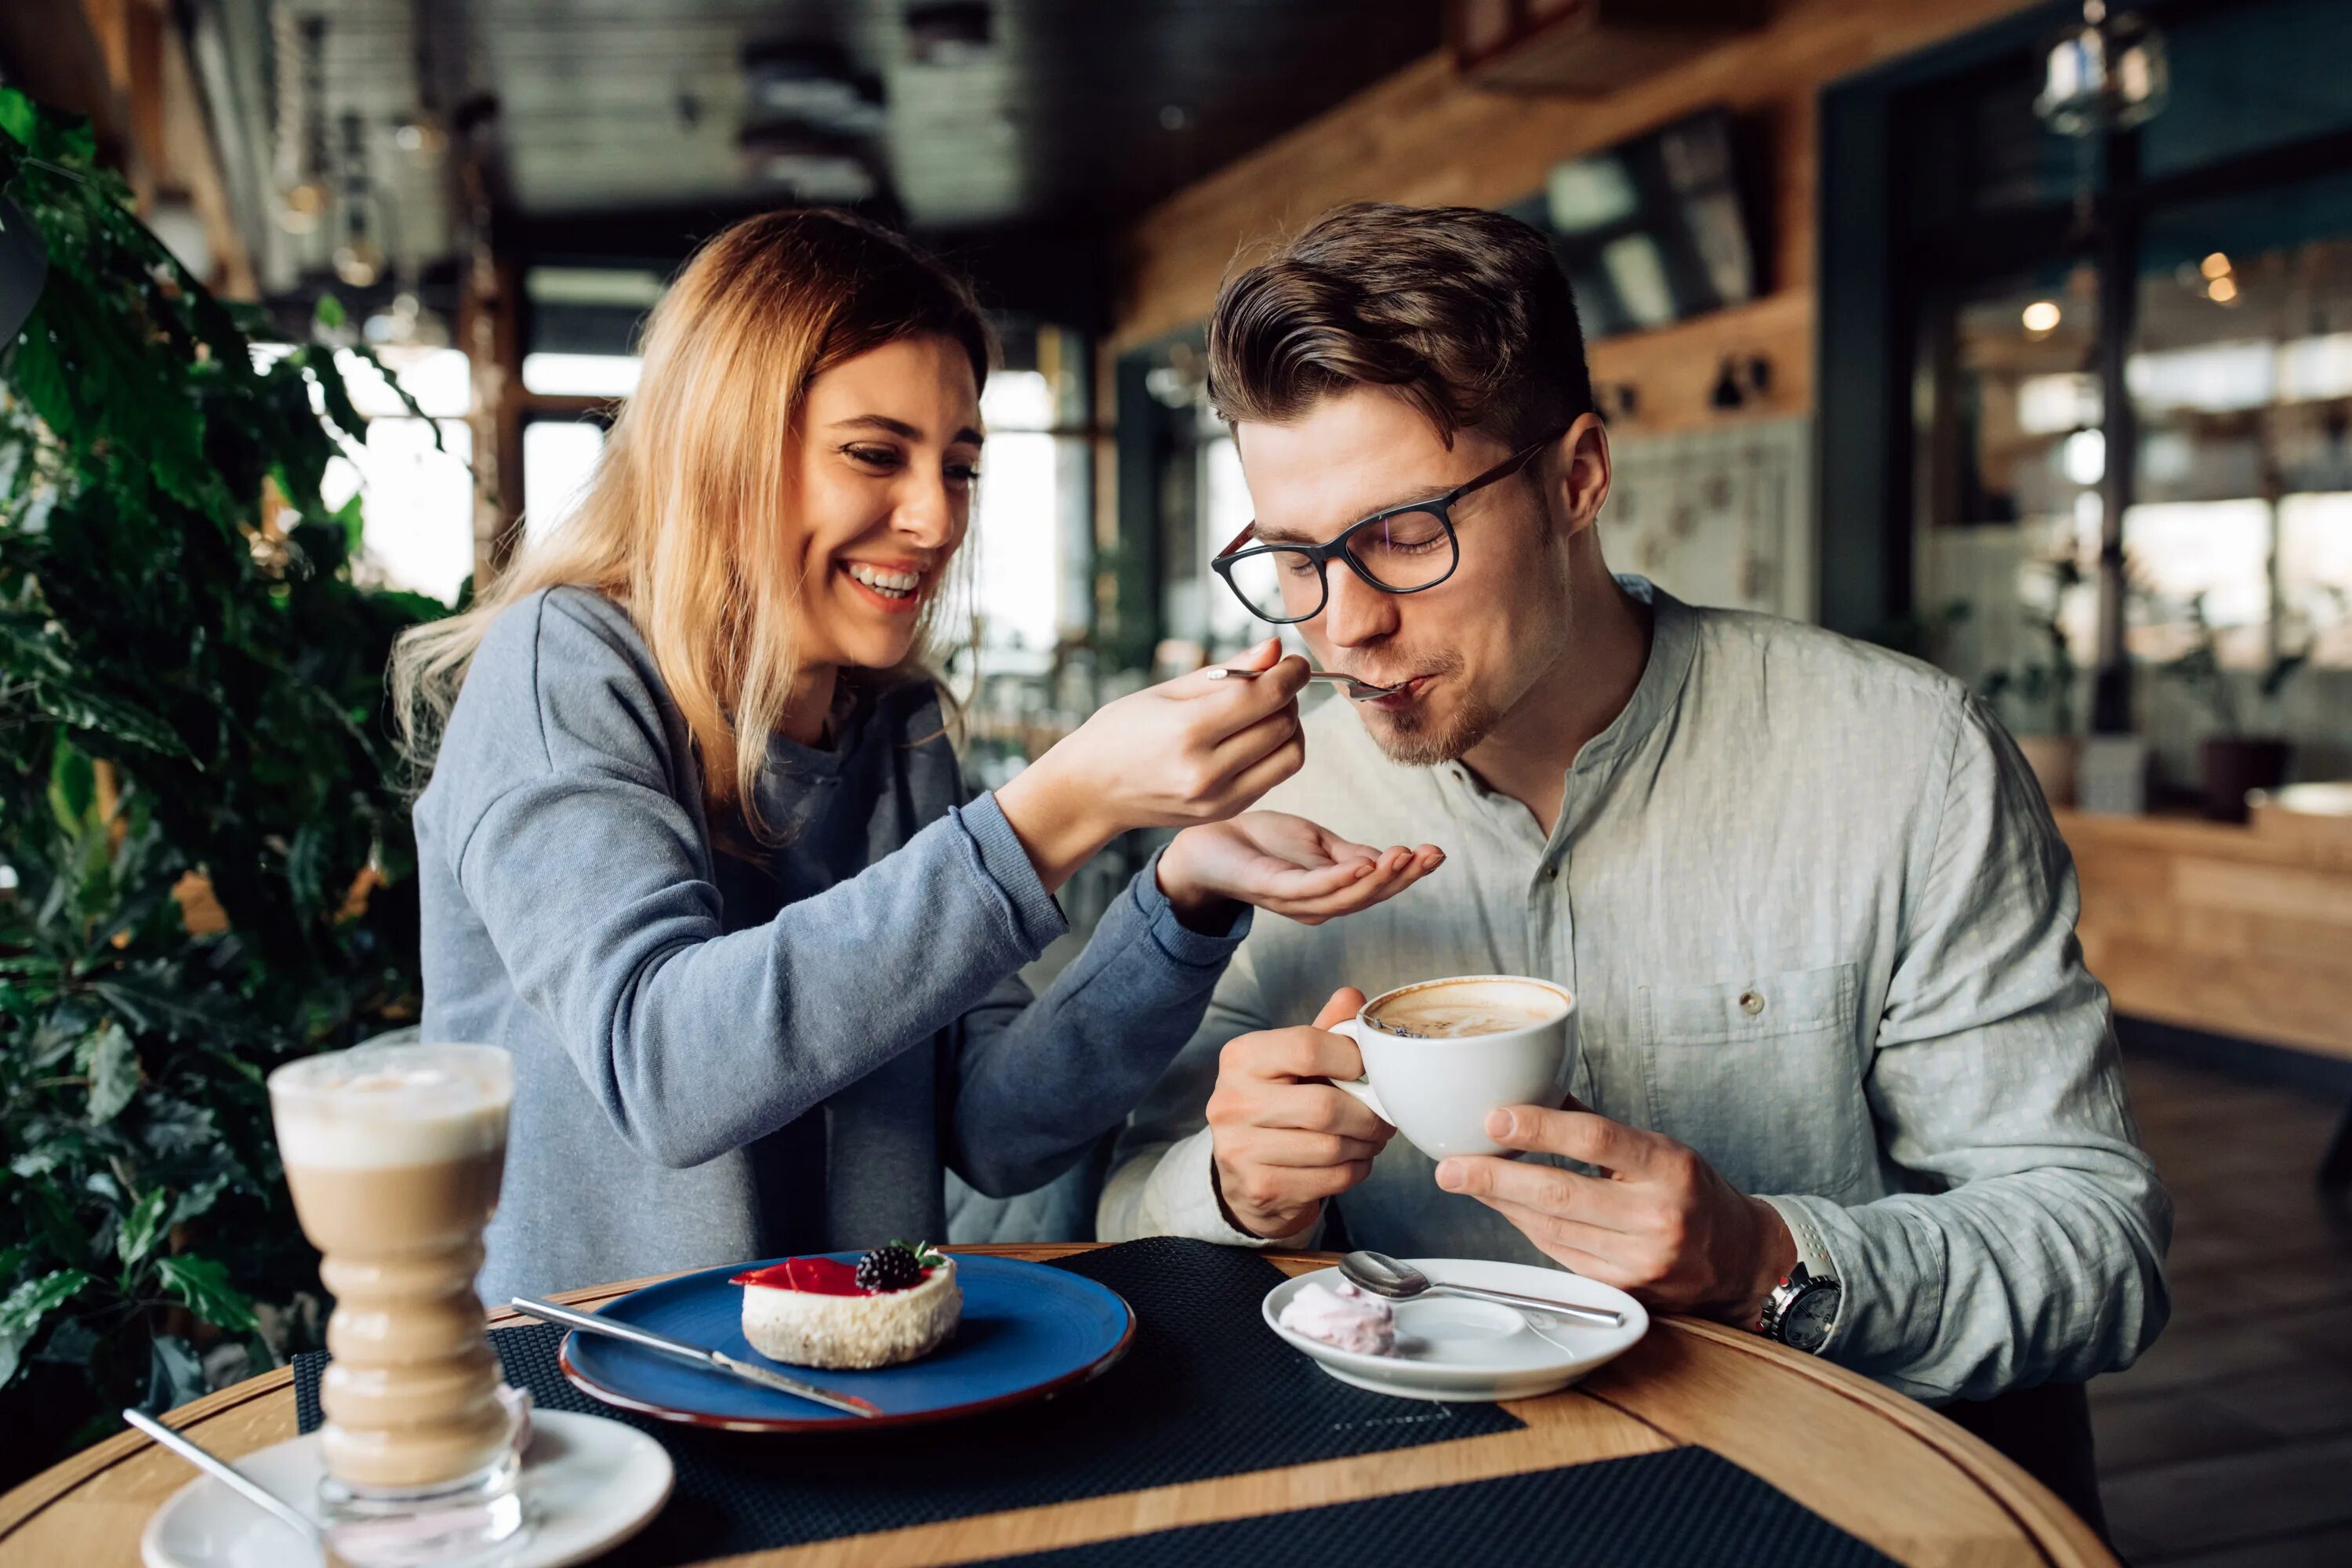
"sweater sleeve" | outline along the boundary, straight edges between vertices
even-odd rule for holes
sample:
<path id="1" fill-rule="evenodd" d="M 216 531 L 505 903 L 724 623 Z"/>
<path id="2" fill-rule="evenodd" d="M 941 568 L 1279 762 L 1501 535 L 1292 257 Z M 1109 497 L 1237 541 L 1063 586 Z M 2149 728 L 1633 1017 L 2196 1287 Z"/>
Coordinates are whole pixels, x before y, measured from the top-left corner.
<path id="1" fill-rule="evenodd" d="M 638 655 L 556 595 L 527 599 L 502 616 L 477 653 L 436 770 L 450 798 L 452 868 L 521 999 L 549 1018 L 579 1074 L 621 1133 L 650 1160 L 690 1167 L 776 1130 L 898 1054 L 947 1030 L 1066 927 L 1024 857 L 1003 852 L 1011 835 L 992 803 L 949 812 L 865 872 L 785 909 L 765 926 L 726 933 L 697 795 L 677 754 L 683 743 Z"/>
<path id="2" fill-rule="evenodd" d="M 1242 909 L 1223 931 L 1204 934 L 1183 926 L 1157 884 L 1157 858 L 1134 877 L 1104 916 L 1086 948 L 1035 1002 L 1016 978 L 961 1019 L 949 1145 L 950 1163 L 971 1185 L 988 1196 L 1010 1196 L 1041 1185 L 1122 1121 L 1181 1048 L 1202 1018 L 1219 977 L 1250 926 L 1251 910 Z M 1027 862 L 991 797 L 968 807 L 964 818 L 983 845 L 1004 845 L 1025 869 Z"/>

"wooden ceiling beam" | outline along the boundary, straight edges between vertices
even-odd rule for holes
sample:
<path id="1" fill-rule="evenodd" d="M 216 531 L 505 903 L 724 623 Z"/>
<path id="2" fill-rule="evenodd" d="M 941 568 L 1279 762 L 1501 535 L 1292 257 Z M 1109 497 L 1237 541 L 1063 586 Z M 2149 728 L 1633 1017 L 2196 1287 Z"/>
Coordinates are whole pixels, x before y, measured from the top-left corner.
<path id="1" fill-rule="evenodd" d="M 244 230 L 237 222 L 226 169 L 205 110 L 196 73 L 184 40 L 176 29 L 165 29 L 161 55 L 163 118 L 165 144 L 173 152 L 173 171 L 184 186 L 204 229 L 214 267 L 208 284 L 215 292 L 244 300 L 259 298 L 258 277 Z"/>

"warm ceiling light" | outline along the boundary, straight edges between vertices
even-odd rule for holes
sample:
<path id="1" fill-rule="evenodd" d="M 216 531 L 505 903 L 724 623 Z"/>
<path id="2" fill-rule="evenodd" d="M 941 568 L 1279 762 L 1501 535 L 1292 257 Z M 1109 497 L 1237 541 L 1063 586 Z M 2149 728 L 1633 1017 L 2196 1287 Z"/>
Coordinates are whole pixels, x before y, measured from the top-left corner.
<path id="1" fill-rule="evenodd" d="M 2239 293 L 2238 285 L 2229 277 L 2224 276 L 2212 279 L 2208 287 L 2208 292 L 2210 299 L 2221 303 L 2230 303 L 2237 298 Z"/>
<path id="2" fill-rule="evenodd" d="M 2231 271 L 2231 264 L 2226 255 L 2217 251 L 2205 258 L 2200 265 L 2200 272 L 2208 279 L 2222 279 Z"/>
<path id="3" fill-rule="evenodd" d="M 2054 300 L 2042 300 L 2032 302 L 2024 308 L 2021 318 L 2023 326 L 2028 331 L 2037 334 L 2045 334 L 2053 331 L 2060 324 L 2062 314 L 2060 306 Z"/>

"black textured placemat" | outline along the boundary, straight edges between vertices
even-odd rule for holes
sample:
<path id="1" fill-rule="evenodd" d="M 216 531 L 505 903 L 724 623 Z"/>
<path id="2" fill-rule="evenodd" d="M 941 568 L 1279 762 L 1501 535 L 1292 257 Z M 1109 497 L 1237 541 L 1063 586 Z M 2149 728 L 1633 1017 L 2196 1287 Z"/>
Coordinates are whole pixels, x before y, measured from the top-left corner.
<path id="1" fill-rule="evenodd" d="M 1075 1256 L 1054 1264 L 1117 1290 L 1137 1312 L 1138 1336 L 1122 1362 L 1095 1382 L 1050 1400 L 955 1422 L 895 1430 L 773 1436 L 711 1432 L 641 1417 L 596 1403 L 564 1380 L 555 1360 L 564 1330 L 538 1324 L 492 1333 L 508 1378 L 546 1409 L 588 1413 L 627 1421 L 662 1440 L 677 1464 L 677 1489 L 661 1517 L 635 1542 L 606 1561 L 642 1568 L 1516 1429 L 1524 1424 L 1494 1405 L 1410 1403 L 1359 1390 L 1331 1380 L 1264 1326 L 1259 1304 L 1283 1274 L 1253 1252 L 1161 1237 Z M 300 1431 L 319 1426 L 318 1387 L 325 1355 L 297 1357 L 295 1381 Z"/>
<path id="2" fill-rule="evenodd" d="M 1345 1564 L 1347 1568 L 1430 1568 L 1475 1561 L 1589 1568 L 1894 1568 L 1891 1559 L 1800 1505 L 1758 1478 L 1704 1448 L 1685 1448 L 1283 1513 L 1217 1522 L 992 1561 L 1022 1568 L 1196 1568 L 1202 1564 Z"/>

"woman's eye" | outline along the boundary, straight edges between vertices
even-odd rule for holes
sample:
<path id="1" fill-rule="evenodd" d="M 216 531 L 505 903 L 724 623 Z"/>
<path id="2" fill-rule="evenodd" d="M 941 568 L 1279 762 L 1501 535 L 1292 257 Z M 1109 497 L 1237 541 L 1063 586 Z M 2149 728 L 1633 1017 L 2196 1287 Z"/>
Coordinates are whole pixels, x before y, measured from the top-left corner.
<path id="1" fill-rule="evenodd" d="M 897 467 L 900 461 L 898 453 L 892 448 L 866 446 L 851 446 L 842 448 L 845 454 L 860 464 L 877 468 L 891 468 Z"/>
<path id="2" fill-rule="evenodd" d="M 976 465 L 950 463 L 945 468 L 946 476 L 952 481 L 962 484 L 977 483 L 981 477 L 981 470 Z"/>

